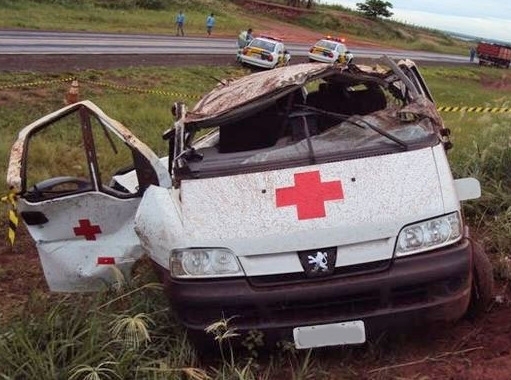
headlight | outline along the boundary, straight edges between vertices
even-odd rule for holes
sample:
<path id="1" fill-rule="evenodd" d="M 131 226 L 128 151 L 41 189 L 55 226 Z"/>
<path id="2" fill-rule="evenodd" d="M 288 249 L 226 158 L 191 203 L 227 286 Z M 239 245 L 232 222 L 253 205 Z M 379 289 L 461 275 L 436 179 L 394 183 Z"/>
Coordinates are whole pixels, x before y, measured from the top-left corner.
<path id="1" fill-rule="evenodd" d="M 170 268 L 172 277 L 181 278 L 196 278 L 219 277 L 232 277 L 243 276 L 244 274 L 238 261 L 233 252 L 225 248 L 188 248 L 186 249 L 176 249 L 172 251 L 170 259 Z"/>
<path id="2" fill-rule="evenodd" d="M 402 229 L 398 236 L 395 252 L 397 257 L 404 256 L 438 248 L 443 246 L 448 245 L 460 240 L 462 236 L 462 224 L 458 211 L 454 213 L 407 226 Z"/>

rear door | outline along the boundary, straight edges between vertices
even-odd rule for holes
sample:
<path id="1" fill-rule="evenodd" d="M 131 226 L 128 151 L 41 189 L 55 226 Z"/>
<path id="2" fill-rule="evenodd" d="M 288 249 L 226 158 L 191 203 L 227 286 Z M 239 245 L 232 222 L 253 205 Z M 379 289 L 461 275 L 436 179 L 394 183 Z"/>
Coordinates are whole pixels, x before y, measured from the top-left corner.
<path id="1" fill-rule="evenodd" d="M 134 217 L 144 191 L 150 185 L 170 186 L 170 177 L 164 165 L 152 151 L 120 123 L 110 118 L 91 102 L 85 101 L 64 108 L 40 119 L 24 128 L 12 147 L 7 182 L 18 194 L 18 211 L 36 244 L 49 287 L 54 291 L 94 291 L 104 285 L 119 281 L 128 276 L 134 263 L 142 254 L 140 243 L 133 229 Z M 132 186 L 123 186 L 115 181 L 114 176 L 131 171 L 135 173 Z"/>

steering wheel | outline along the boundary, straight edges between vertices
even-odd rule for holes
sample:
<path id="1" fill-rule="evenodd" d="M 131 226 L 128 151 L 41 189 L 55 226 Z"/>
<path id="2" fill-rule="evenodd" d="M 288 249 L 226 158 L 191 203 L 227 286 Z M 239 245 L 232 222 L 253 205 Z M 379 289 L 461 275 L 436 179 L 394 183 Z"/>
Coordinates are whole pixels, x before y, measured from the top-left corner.
<path id="1" fill-rule="evenodd" d="M 31 198 L 43 197 L 43 194 L 61 194 L 77 192 L 83 191 L 91 188 L 91 183 L 86 180 L 74 177 L 68 176 L 61 176 L 44 180 L 36 184 L 28 190 Z"/>

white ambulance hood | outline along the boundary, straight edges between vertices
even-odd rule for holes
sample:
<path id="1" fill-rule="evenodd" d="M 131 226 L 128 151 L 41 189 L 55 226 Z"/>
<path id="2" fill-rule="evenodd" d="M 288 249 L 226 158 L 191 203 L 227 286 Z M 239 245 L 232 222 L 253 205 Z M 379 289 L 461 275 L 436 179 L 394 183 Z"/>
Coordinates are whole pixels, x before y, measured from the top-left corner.
<path id="1" fill-rule="evenodd" d="M 460 206 L 455 196 L 447 196 L 449 185 L 442 184 L 439 178 L 451 178 L 442 143 L 432 146 L 387 154 L 327 163 L 241 174 L 179 180 L 179 188 L 150 187 L 145 193 L 136 218 L 136 230 L 153 259 L 161 265 L 167 267 L 169 254 L 173 248 L 202 247 L 229 247 L 236 255 L 247 258 L 252 255 L 273 256 L 267 254 L 299 251 L 325 247 L 356 246 L 362 251 L 370 244 L 384 244 L 384 255 L 374 255 L 378 260 L 392 257 L 395 238 L 405 225 L 456 210 Z M 342 75 L 342 80 L 355 84 L 360 82 L 360 76 L 372 81 L 394 81 L 398 77 L 408 82 L 407 88 L 415 100 L 401 110 L 431 121 L 432 133 L 443 125 L 426 89 L 412 83 L 402 72 L 382 71 L 378 68 L 356 67 L 344 72 L 344 68 L 326 64 L 301 64 L 248 76 L 232 83 L 220 85 L 201 100 L 191 112 L 179 111 L 176 128 L 165 135 L 169 139 L 173 130 L 176 134 L 176 145 L 182 151 L 186 134 L 182 131 L 218 126 L 244 116 L 303 86 L 308 81 L 333 75 Z M 413 63 L 405 62 L 404 66 L 413 68 Z"/>
<path id="2" fill-rule="evenodd" d="M 175 244 L 183 246 L 227 246 L 240 255 L 249 255 L 254 251 L 267 253 L 308 249 L 323 247 L 354 244 L 360 242 L 396 237 L 402 227 L 406 224 L 446 213 L 434 155 L 434 147 L 420 150 L 354 160 L 225 177 L 191 180 L 182 182 L 180 198 L 182 206 L 182 231 L 176 231 Z"/>

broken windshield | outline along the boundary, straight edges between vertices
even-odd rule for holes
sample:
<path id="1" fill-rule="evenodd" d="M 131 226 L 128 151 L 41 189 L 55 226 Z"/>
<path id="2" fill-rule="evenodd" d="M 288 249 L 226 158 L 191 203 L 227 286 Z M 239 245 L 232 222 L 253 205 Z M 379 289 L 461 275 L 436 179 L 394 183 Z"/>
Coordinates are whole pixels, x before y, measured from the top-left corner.
<path id="1" fill-rule="evenodd" d="M 408 148 L 408 143 L 412 143 L 427 140 L 433 131 L 431 120 L 426 118 L 412 122 L 396 123 L 395 119 L 389 118 L 388 112 L 383 111 L 375 114 L 361 117 L 357 116 L 352 116 L 330 128 L 323 133 L 303 139 L 293 144 L 286 144 L 278 148 L 255 153 L 241 162 L 243 165 L 282 160 L 289 160 L 307 156 L 312 148 L 315 157 L 323 157 L 337 153 L 344 155 L 350 152 L 360 152 L 377 149 L 381 150 L 404 150 Z M 388 125 L 389 120 L 395 125 Z M 312 117 L 313 113 L 306 116 Z M 380 131 L 386 131 L 383 135 Z"/>
<path id="2" fill-rule="evenodd" d="M 358 66 L 340 68 L 333 65 L 302 64 L 291 68 L 278 69 L 275 74 L 254 75 L 241 78 L 239 87 L 235 81 L 207 95 L 185 119 L 184 127 L 190 132 L 190 136 L 198 135 L 206 128 L 216 131 L 208 143 L 195 146 L 190 142 L 184 148 L 187 152 L 177 152 L 175 166 L 178 172 L 186 176 L 196 177 L 222 175 L 239 171 L 268 170 L 274 168 L 347 159 L 354 157 L 393 153 L 433 145 L 439 142 L 439 130 L 444 127 L 433 102 L 425 96 L 426 90 L 416 87 L 419 81 L 410 81 L 395 64 L 388 70 Z M 206 116 L 205 110 L 214 110 L 209 120 Z M 229 106 L 230 95 L 237 106 Z M 245 93 L 246 88 L 254 89 Z"/>

